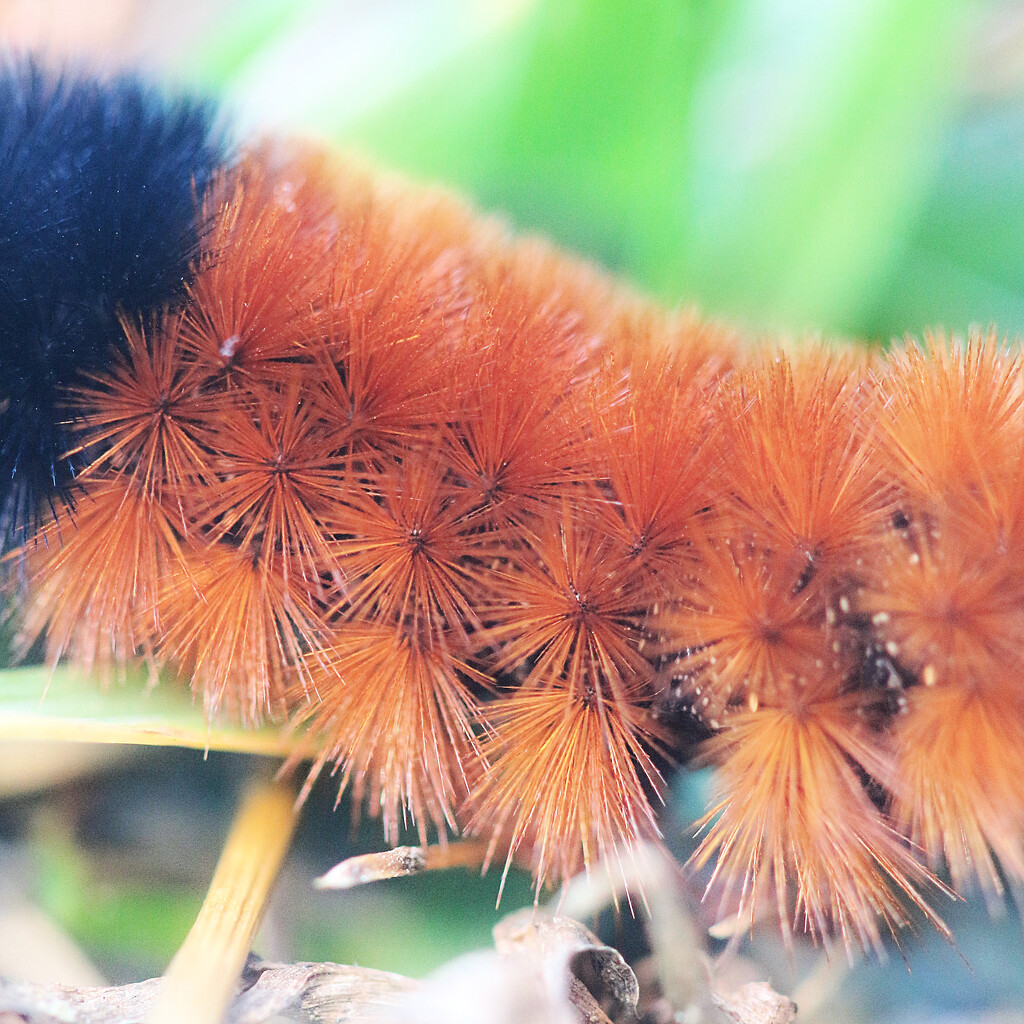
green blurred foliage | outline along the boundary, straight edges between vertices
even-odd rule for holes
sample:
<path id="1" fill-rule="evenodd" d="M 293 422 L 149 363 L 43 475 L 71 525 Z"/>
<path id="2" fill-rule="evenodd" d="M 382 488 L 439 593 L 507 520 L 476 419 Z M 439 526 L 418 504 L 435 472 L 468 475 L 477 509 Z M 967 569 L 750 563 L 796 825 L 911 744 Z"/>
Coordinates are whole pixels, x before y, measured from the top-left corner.
<path id="1" fill-rule="evenodd" d="M 456 185 L 481 201 L 630 277 L 671 303 L 696 300 L 706 309 L 759 326 L 861 333 L 868 327 L 875 294 L 893 272 L 901 242 L 924 200 L 936 158 L 936 143 L 956 85 L 948 71 L 962 19 L 958 6 L 943 0 L 822 4 L 774 13 L 752 2 L 623 4 L 619 0 L 542 4 L 512 42 L 495 42 L 496 53 L 475 54 L 351 129 L 351 136 L 386 160 Z M 480 65 L 492 69 L 478 89 Z"/>
<path id="2" fill-rule="evenodd" d="M 191 886 L 153 879 L 123 877 L 103 872 L 101 860 L 93 859 L 58 830 L 45 830 L 33 840 L 36 889 L 34 896 L 42 908 L 113 978 L 151 977 L 162 973 L 192 926 L 202 903 L 202 893 Z"/>
<path id="3" fill-rule="evenodd" d="M 439 62 L 421 58 L 422 73 L 388 87 L 338 71 L 314 101 L 297 91 L 293 123 L 368 151 L 383 163 L 453 186 L 523 229 L 539 232 L 631 279 L 669 303 L 697 303 L 704 311 L 758 331 L 814 332 L 883 339 L 943 323 L 956 330 L 994 322 L 1008 334 L 1024 330 L 1024 265 L 1019 252 L 1024 206 L 1019 200 L 1024 152 L 1024 88 L 990 74 L 987 65 L 1008 55 L 990 42 L 1011 14 L 994 4 L 947 0 L 656 0 L 522 0 L 497 31 L 471 36 Z M 224 57 L 193 61 L 190 74 L 244 101 L 231 85 L 251 81 L 267 51 L 237 46 L 252 36 L 225 19 Z M 313 32 L 325 5 L 306 2 L 291 9 L 263 0 L 259 25 L 273 25 L 278 37 L 262 36 L 270 49 L 300 29 Z M 471 22 L 483 0 L 433 0 L 449 28 L 453 5 Z M 422 48 L 441 47 L 437 34 L 423 33 Z M 350 102 L 362 83 L 373 102 Z M 379 25 L 368 41 L 389 40 L 387 28 Z M 297 88 L 282 75 L 280 90 Z"/>

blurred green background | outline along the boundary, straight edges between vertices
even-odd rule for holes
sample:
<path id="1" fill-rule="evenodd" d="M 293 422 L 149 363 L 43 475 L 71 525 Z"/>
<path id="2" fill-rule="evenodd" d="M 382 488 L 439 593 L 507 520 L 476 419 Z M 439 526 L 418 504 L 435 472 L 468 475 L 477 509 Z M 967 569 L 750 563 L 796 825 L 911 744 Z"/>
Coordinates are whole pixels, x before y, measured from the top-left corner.
<path id="1" fill-rule="evenodd" d="M 1024 9 L 1020 4 L 968 3 L 957 0 L 524 0 L 362 4 L 263 0 L 236 4 L 211 25 L 205 43 L 176 66 L 185 78 L 226 95 L 248 123 L 302 128 L 363 149 L 389 165 L 456 187 L 525 229 L 537 230 L 627 276 L 671 304 L 695 302 L 708 313 L 750 328 L 885 339 L 940 324 L 961 330 L 974 323 L 1014 334 L 1024 329 L 1024 260 L 1021 255 L 1024 170 Z"/>
<path id="2" fill-rule="evenodd" d="M 1024 4 L 951 0 L 524 0 L 173 0 L 35 3 L 0 3 L 0 31 L 9 42 L 65 51 L 90 48 L 100 61 L 154 67 L 156 74 L 224 97 L 243 129 L 300 131 L 358 149 L 386 165 L 453 187 L 522 230 L 539 232 L 596 261 L 671 304 L 690 304 L 753 332 L 807 333 L 881 341 L 934 326 L 995 325 L 1005 335 L 1024 333 Z M 181 940 L 199 901 L 247 763 L 240 758 L 147 752 L 56 799 L 23 795 L 0 810 L 0 876 L 24 878 L 27 890 L 113 978 L 159 972 Z M 327 782 L 317 788 L 264 940 L 275 956 L 344 961 L 417 974 L 488 940 L 498 880 L 460 875 L 392 883 L 346 897 L 311 894 L 307 879 L 350 851 L 380 847 L 374 822 L 352 834 Z M 862 965 L 842 984 L 832 1018 L 836 1020 L 1014 1020 L 1024 1002 L 1024 939 L 1014 911 L 994 922 L 974 903 L 952 909 L 960 951 L 930 935 L 904 942 L 910 964 Z M 665 828 L 683 851 L 688 827 L 701 806 L 706 778 L 678 778 Z M 760 951 L 780 988 L 806 965 Z M 506 892 L 502 913 L 531 900 L 529 881 L 518 876 Z"/>

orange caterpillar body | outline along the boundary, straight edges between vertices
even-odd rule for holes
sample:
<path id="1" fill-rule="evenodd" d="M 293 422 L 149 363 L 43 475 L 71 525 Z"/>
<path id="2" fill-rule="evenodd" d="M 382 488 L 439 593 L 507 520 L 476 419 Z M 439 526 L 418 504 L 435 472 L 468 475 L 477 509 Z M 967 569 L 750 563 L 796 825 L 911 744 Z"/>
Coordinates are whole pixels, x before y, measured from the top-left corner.
<path id="1" fill-rule="evenodd" d="M 1024 628 L 1024 426 L 1019 358 L 990 338 L 913 345 L 884 359 L 808 346 L 788 353 L 740 348 L 726 331 L 666 314 L 536 242 L 514 242 L 446 197 L 379 180 L 323 155 L 264 147 L 215 177 L 201 200 L 205 233 L 186 294 L 156 318 L 124 321 L 127 345 L 107 369 L 82 377 L 67 396 L 85 465 L 74 510 L 60 508 L 27 552 L 32 575 L 25 641 L 46 631 L 49 655 L 95 667 L 143 656 L 188 678 L 209 709 L 256 722 L 267 715 L 301 722 L 321 746 L 312 777 L 328 766 L 382 819 L 392 842 L 402 822 L 484 836 L 496 855 L 518 855 L 547 883 L 657 837 L 662 755 L 678 753 L 681 718 L 710 735 L 700 756 L 718 767 L 719 793 L 695 861 L 715 864 L 711 884 L 730 908 L 751 916 L 770 894 L 783 925 L 869 947 L 906 923 L 908 900 L 942 925 L 922 896 L 944 860 L 958 889 L 1024 881 L 1024 713 L 1020 686 Z"/>

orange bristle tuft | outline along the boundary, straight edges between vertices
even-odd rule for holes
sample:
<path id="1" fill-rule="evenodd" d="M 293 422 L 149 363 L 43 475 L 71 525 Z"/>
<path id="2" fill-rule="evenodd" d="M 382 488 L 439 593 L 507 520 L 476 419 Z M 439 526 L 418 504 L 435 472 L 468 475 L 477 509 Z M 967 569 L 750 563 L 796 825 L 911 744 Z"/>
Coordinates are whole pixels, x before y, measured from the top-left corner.
<path id="1" fill-rule="evenodd" d="M 405 334 L 399 320 L 383 329 L 372 308 L 368 317 L 365 309 L 338 300 L 315 326 L 322 334 L 322 344 L 315 351 L 316 365 L 309 373 L 316 381 L 309 396 L 349 452 L 384 451 L 399 456 L 420 431 L 432 429 L 439 406 L 446 404 L 440 398 L 441 378 L 437 367 L 444 361 L 437 340 L 421 333 Z"/>
<path id="2" fill-rule="evenodd" d="M 969 690 L 979 686 L 1008 690 L 1024 668 L 1020 645 L 1024 639 L 1024 580 L 999 535 L 989 536 L 987 545 L 980 544 L 980 529 L 946 515 L 941 520 L 892 531 L 866 564 L 865 582 L 858 592 L 857 609 L 871 619 L 878 644 L 926 685 L 953 684 Z"/>
<path id="3" fill-rule="evenodd" d="M 730 709 L 747 704 L 750 708 L 786 701 L 822 677 L 833 680 L 833 693 L 838 693 L 854 664 L 855 653 L 828 608 L 826 595 L 816 581 L 799 588 L 800 577 L 792 559 L 755 546 L 750 537 L 742 534 L 713 541 L 698 540 L 694 548 L 698 560 L 690 584 L 679 589 L 682 600 L 654 617 L 664 653 L 684 652 L 670 664 L 671 674 L 691 700 L 694 713 L 712 728 L 721 728 Z"/>
<path id="4" fill-rule="evenodd" d="M 511 291 L 520 297 L 524 308 L 540 311 L 554 320 L 564 320 L 576 333 L 577 357 L 600 362 L 609 352 L 607 344 L 612 335 L 611 326 L 621 319 L 636 316 L 652 309 L 652 304 L 594 267 L 556 250 L 548 241 L 535 237 L 514 240 L 492 240 L 489 251 L 482 255 L 478 272 L 488 292 L 497 295 Z"/>
<path id="5" fill-rule="evenodd" d="M 907 712 L 898 720 L 894 738 L 897 751 L 893 819 L 923 849 L 936 869 L 944 857 L 954 884 L 960 892 L 969 891 L 975 879 L 980 883 L 993 913 L 999 912 L 1003 893 L 1002 871 L 1016 888 L 1024 884 L 1024 808 L 1020 796 L 1024 767 L 1024 703 L 1019 693 L 994 692 L 984 686 L 939 685 L 909 692 Z"/>
<path id="6" fill-rule="evenodd" d="M 203 200 L 201 219 L 208 228 L 204 254 L 189 289 L 180 329 L 182 347 L 207 377 L 239 380 L 250 374 L 257 380 L 273 372 L 276 362 L 294 360 L 303 347 L 312 315 L 318 311 L 331 270 L 332 243 L 338 232 L 338 218 L 329 168 L 308 156 L 257 151 L 217 179 Z"/>
<path id="7" fill-rule="evenodd" d="M 811 691 L 784 706 L 732 714 L 726 729 L 709 742 L 705 756 L 717 766 L 720 798 L 700 824 L 709 830 L 693 860 L 699 868 L 716 858 L 708 892 L 721 888 L 724 909 L 752 921 L 759 905 L 773 890 L 782 931 L 789 942 L 794 924 L 817 941 L 837 932 L 851 957 L 857 947 L 883 952 L 879 919 L 894 936 L 908 921 L 900 896 L 917 906 L 945 935 L 948 931 L 917 890 L 934 881 L 871 801 L 859 773 L 885 782 L 892 770 L 877 737 L 867 732 L 858 712 L 862 695 L 818 697 Z M 795 895 L 794 910 L 790 911 L 791 890 Z"/>
<path id="8" fill-rule="evenodd" d="M 196 438 L 196 426 L 207 409 L 196 370 L 183 356 L 179 341 L 181 315 L 169 312 L 150 326 L 125 323 L 126 353 L 116 353 L 109 369 L 102 375 L 93 375 L 77 386 L 71 397 L 74 411 L 82 426 L 82 449 L 95 456 L 79 476 L 80 484 L 88 484 L 96 474 L 108 471 L 129 475 L 146 494 L 179 507 L 185 491 L 202 478 L 207 468 L 207 454 Z"/>
<path id="9" fill-rule="evenodd" d="M 338 535 L 330 547 L 338 568 L 337 591 L 329 612 L 344 621 L 359 619 L 381 623 L 414 637 L 428 648 L 456 646 L 461 654 L 467 653 L 467 632 L 474 627 L 480 590 L 480 569 L 470 559 L 474 551 L 472 505 L 445 480 L 443 464 L 428 454 L 404 464 L 386 464 L 337 496 L 340 502 L 330 518 L 330 529 Z"/>
<path id="10" fill-rule="evenodd" d="M 30 556 L 34 584 L 19 636 L 22 649 L 46 631 L 48 660 L 53 664 L 67 655 L 88 671 L 122 664 L 149 650 L 162 629 L 156 610 L 158 584 L 173 565 L 181 563 L 182 555 L 172 512 L 133 478 L 107 474 L 92 477 L 87 495 L 82 496 L 74 513 L 62 512 L 46 529 Z"/>
<path id="11" fill-rule="evenodd" d="M 486 681 L 479 673 L 446 652 L 425 646 L 417 636 L 382 624 L 343 623 L 330 633 L 325 645 L 309 662 L 310 681 L 295 716 L 324 747 L 313 766 L 304 793 L 329 762 L 341 776 L 339 796 L 351 785 L 356 806 L 363 803 L 382 817 L 387 842 L 397 843 L 401 826 L 411 819 L 425 842 L 429 825 L 437 827 L 443 840 L 446 828 L 455 828 L 454 810 L 468 792 L 468 775 L 476 773 L 480 752 L 473 725 L 480 712 L 470 685 Z"/>
<path id="12" fill-rule="evenodd" d="M 525 534 L 526 548 L 501 569 L 503 597 L 484 607 L 480 615 L 490 624 L 476 636 L 481 649 L 495 647 L 499 653 L 488 665 L 495 674 L 525 670 L 525 687 L 556 685 L 560 679 L 572 693 L 600 689 L 608 699 L 645 690 L 651 681 L 651 667 L 637 649 L 643 633 L 645 577 L 608 537 L 595 530 L 590 516 L 565 499 L 558 514 L 539 525 L 539 534 Z"/>
<path id="13" fill-rule="evenodd" d="M 192 531 L 201 534 L 207 542 L 228 541 L 269 571 L 298 572 L 302 586 L 317 596 L 321 590 L 320 575 L 335 565 L 323 522 L 333 509 L 334 497 L 346 478 L 341 450 L 344 432 L 322 418 L 316 408 L 306 400 L 298 375 L 280 382 L 219 395 L 196 434 L 209 453 L 204 482 L 191 490 Z"/>
<path id="14" fill-rule="evenodd" d="M 31 553 L 35 586 L 19 639 L 24 649 L 48 627 L 47 650 L 52 663 L 69 653 L 86 668 L 124 662 L 150 650 L 162 631 L 156 605 L 162 579 L 183 560 L 182 539 L 187 530 L 186 498 L 208 471 L 208 454 L 197 439 L 197 427 L 204 405 L 197 378 L 176 344 L 177 315 L 167 314 L 149 329 L 125 323 L 126 351 L 116 356 L 108 373 L 84 380 L 69 397 L 82 426 L 80 450 L 95 455 L 78 477 L 81 494 L 74 510 L 62 510 L 48 526 Z"/>
<path id="15" fill-rule="evenodd" d="M 627 855 L 631 844 L 660 837 L 649 793 L 660 793 L 661 777 L 646 751 L 652 740 L 646 729 L 644 710 L 631 704 L 629 694 L 610 695 L 594 682 L 573 679 L 515 693 L 488 708 L 487 721 L 495 734 L 484 743 L 483 754 L 490 766 L 473 789 L 469 831 L 490 838 L 489 857 L 508 850 L 508 864 L 517 853 L 532 870 L 538 886 L 560 879 L 566 879 L 601 862 L 612 863 Z"/>
<path id="16" fill-rule="evenodd" d="M 531 311 L 513 289 L 507 287 L 495 297 L 485 296 L 467 324 L 467 335 L 477 340 L 481 357 L 458 385 L 453 381 L 450 387 L 454 400 L 452 414 L 443 431 L 443 456 L 450 466 L 456 482 L 489 525 L 524 524 L 533 516 L 546 515 L 545 504 L 559 498 L 576 480 L 580 447 L 585 438 L 579 424 L 578 394 L 590 384 L 590 372 L 581 362 L 575 324 L 547 311 Z"/>
<path id="17" fill-rule="evenodd" d="M 715 426 L 708 412 L 708 400 L 716 385 L 722 363 L 698 346 L 676 352 L 662 352 L 628 369 L 625 394 L 609 402 L 601 392 L 591 398 L 588 414 L 594 430 L 592 471 L 599 480 L 606 480 L 611 500 L 596 505 L 602 527 L 650 578 L 651 602 L 670 597 L 692 566 L 692 553 L 689 548 L 697 521 L 712 503 L 714 454 L 710 440 Z"/>
<path id="18" fill-rule="evenodd" d="M 924 346 L 913 343 L 890 355 L 883 369 L 875 372 L 875 403 L 869 414 L 879 423 L 877 460 L 883 472 L 899 483 L 900 500 L 912 506 L 907 511 L 935 512 L 945 509 L 977 522 L 980 512 L 998 521 L 1019 472 L 1024 418 L 1020 355 L 999 344 L 997 337 L 974 335 L 964 345 L 943 336 L 926 336 Z"/>
<path id="19" fill-rule="evenodd" d="M 972 341 L 964 351 L 937 351 L 931 340 L 928 360 L 915 348 L 896 359 L 885 446 L 878 456 L 898 472 L 903 525 L 891 531 L 866 563 L 865 581 L 857 597 L 858 610 L 871 621 L 878 646 L 920 685 L 907 692 L 905 713 L 895 723 L 896 772 L 893 787 L 893 813 L 898 823 L 937 866 L 944 858 L 955 886 L 965 890 L 978 881 L 993 912 L 1003 896 L 1002 872 L 1017 886 L 1024 880 L 1024 806 L 1020 799 L 1020 780 L 1024 771 L 1024 711 L 1019 682 L 1024 666 L 1024 582 L 1019 571 L 1022 549 L 1020 379 L 1018 359 L 1005 354 L 991 338 Z M 930 392 L 929 424 L 925 424 L 916 404 Z"/>
<path id="20" fill-rule="evenodd" d="M 758 545 L 773 550 L 780 559 L 792 558 L 798 574 L 837 576 L 852 569 L 875 535 L 887 525 L 891 497 L 868 458 L 867 431 L 860 411 L 868 396 L 861 382 L 867 357 L 841 356 L 816 346 L 792 355 L 757 358 L 723 383 L 716 412 L 723 488 L 731 496 L 724 511 L 725 522 L 741 521 L 756 536 Z"/>
<path id="21" fill-rule="evenodd" d="M 1021 359 L 991 336 L 973 335 L 964 346 L 933 335 L 893 356 L 875 381 L 881 436 L 875 460 L 896 483 L 901 520 L 872 552 L 857 599 L 858 610 L 870 619 L 878 645 L 922 686 L 908 692 L 906 713 L 897 720 L 894 732 L 897 756 L 893 811 L 898 822 L 936 865 L 944 857 L 956 886 L 967 887 L 976 878 L 994 909 L 1004 890 L 999 866 L 1016 884 L 1024 880 L 1024 808 L 1019 797 L 1024 743 L 1024 711 L 1019 690 L 1024 636 L 1024 584 L 1018 568 L 1024 546 L 1020 462 L 1024 449 Z"/>
<path id="22" fill-rule="evenodd" d="M 597 352 L 601 358 L 611 357 L 615 364 L 641 371 L 649 364 L 657 365 L 670 358 L 675 362 L 680 383 L 685 387 L 708 384 L 722 379 L 741 363 L 738 335 L 724 325 L 705 320 L 692 308 L 667 312 L 635 296 L 623 296 L 620 291 L 607 324 L 600 333 L 601 344 Z"/>
<path id="23" fill-rule="evenodd" d="M 184 564 L 163 579 L 157 607 L 163 631 L 157 651 L 160 661 L 168 661 L 187 672 L 211 716 L 225 709 L 253 725 L 266 715 L 281 716 L 285 710 L 284 696 L 289 666 L 300 666 L 306 648 L 320 649 L 318 609 L 312 607 L 299 571 L 285 572 L 280 564 L 271 568 L 264 559 L 254 559 L 252 552 L 232 545 L 199 543 L 186 550 Z"/>
<path id="24" fill-rule="evenodd" d="M 464 282 L 450 280 L 449 254 L 415 240 L 431 237 L 421 229 L 407 238 L 395 233 L 402 219 L 369 201 L 333 248 L 330 275 L 323 297 L 324 307 L 309 327 L 306 344 L 315 360 L 314 385 L 309 388 L 317 405 L 351 451 L 386 450 L 398 456 L 421 429 L 431 431 L 453 400 L 444 389 L 453 376 L 463 383 L 478 355 L 465 342 L 463 323 L 468 302 Z M 432 206 L 418 213 L 432 219 Z"/>
<path id="25" fill-rule="evenodd" d="M 543 522 L 539 535 L 526 534 L 524 549 L 500 570 L 506 596 L 485 605 L 482 614 L 488 625 L 475 638 L 482 649 L 496 652 L 485 662 L 492 673 L 517 679 L 521 690 L 494 705 L 488 720 L 497 735 L 485 744 L 485 755 L 493 764 L 474 792 L 472 829 L 480 835 L 490 830 L 516 848 L 533 829 L 533 868 L 539 884 L 560 878 L 616 846 L 657 834 L 642 778 L 656 791 L 659 778 L 644 747 L 650 729 L 644 724 L 651 695 L 651 667 L 640 653 L 644 576 L 608 537 L 595 530 L 591 515 L 563 499 L 559 520 Z M 568 758 L 565 772 L 552 770 L 551 757 Z M 593 800 L 584 801 L 580 787 L 591 787 Z"/>

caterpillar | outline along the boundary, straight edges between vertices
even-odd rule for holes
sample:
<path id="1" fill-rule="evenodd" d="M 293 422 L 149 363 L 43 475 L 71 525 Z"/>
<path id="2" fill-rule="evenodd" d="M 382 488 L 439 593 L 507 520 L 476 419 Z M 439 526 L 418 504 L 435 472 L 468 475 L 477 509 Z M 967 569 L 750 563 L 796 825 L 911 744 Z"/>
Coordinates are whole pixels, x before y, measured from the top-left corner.
<path id="1" fill-rule="evenodd" d="M 48 657 L 102 672 L 139 660 L 186 681 L 210 714 L 293 721 L 319 744 L 309 781 L 328 768 L 396 843 L 401 825 L 485 838 L 492 858 L 521 859 L 543 886 L 657 839 L 666 764 L 693 756 L 717 768 L 718 798 L 703 820 L 695 865 L 709 868 L 709 891 L 750 920 L 773 900 L 781 929 L 877 950 L 918 912 L 945 929 L 929 898 L 944 865 L 957 891 L 977 886 L 997 906 L 1005 883 L 1024 882 L 1024 710 L 1019 683 L 1024 634 L 1024 417 L 1019 353 L 992 334 L 928 337 L 888 352 L 754 343 L 693 314 L 671 313 L 539 240 L 516 238 L 445 193 L 414 186 L 314 146 L 274 138 L 236 145 L 210 105 L 162 95 L 129 76 L 104 80 L 10 57 L 0 78 L 0 522 L 24 649 L 43 636 Z"/>

